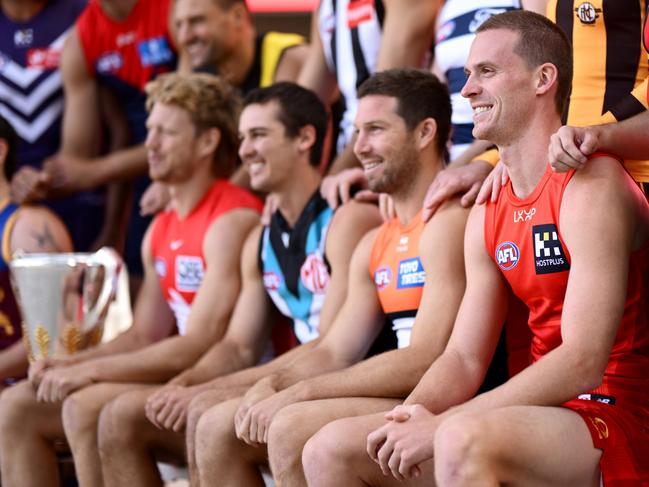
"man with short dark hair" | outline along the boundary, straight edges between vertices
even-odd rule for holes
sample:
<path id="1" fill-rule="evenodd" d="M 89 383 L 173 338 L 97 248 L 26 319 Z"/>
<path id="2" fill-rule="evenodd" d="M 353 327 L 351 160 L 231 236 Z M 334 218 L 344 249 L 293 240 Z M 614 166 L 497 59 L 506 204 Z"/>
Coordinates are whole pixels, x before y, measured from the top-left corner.
<path id="1" fill-rule="evenodd" d="M 649 265 L 649 206 L 640 190 L 616 160 L 600 153 L 582 171 L 553 174 L 546 158 L 549 137 L 560 127 L 563 102 L 557 93 L 568 93 L 570 45 L 564 34 L 546 18 L 529 12 L 517 11 L 492 17 L 479 28 L 466 64 L 468 79 L 462 94 L 470 99 L 474 114 L 474 136 L 496 142 L 512 180 L 495 202 L 472 208 L 465 239 L 467 287 L 447 349 L 431 366 L 407 402 L 386 414 L 348 419 L 329 424 L 308 442 L 303 458 L 310 486 L 331 485 L 334 479 L 346 478 L 346 485 L 400 485 L 405 478 L 414 485 L 544 485 L 601 485 L 639 485 L 648 482 L 649 396 L 645 385 L 649 372 L 649 324 L 646 276 Z M 506 309 L 508 286 L 529 307 L 533 363 L 502 386 L 473 398 L 495 345 Z"/>

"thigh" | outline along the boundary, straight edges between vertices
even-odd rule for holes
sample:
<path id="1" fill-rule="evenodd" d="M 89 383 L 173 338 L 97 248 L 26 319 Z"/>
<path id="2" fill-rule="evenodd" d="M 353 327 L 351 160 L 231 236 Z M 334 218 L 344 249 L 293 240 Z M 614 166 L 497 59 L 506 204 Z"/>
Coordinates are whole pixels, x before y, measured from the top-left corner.
<path id="1" fill-rule="evenodd" d="M 143 388 L 143 384 L 123 383 L 107 383 L 101 383 L 93 384 L 73 393 L 64 402 L 64 410 L 73 408 L 75 412 L 80 410 L 89 415 L 93 415 L 98 418 L 102 408 L 108 403 L 119 396 L 130 391 Z M 65 418 L 66 422 L 74 418 Z"/>
<path id="2" fill-rule="evenodd" d="M 495 459 L 499 478 L 508 484 L 531 486 L 538 485 L 595 486 L 599 485 L 599 462 L 602 452 L 594 447 L 589 430 L 581 416 L 567 408 L 527 406 L 514 406 L 495 410 L 475 417 L 474 429 L 479 430 L 487 446 L 486 454 Z M 442 432 L 445 425 L 443 423 L 437 432 Z M 473 423 L 474 419 L 470 416 L 467 420 Z"/>
<path id="3" fill-rule="evenodd" d="M 31 383 L 25 380 L 3 391 L 0 403 L 0 414 L 4 429 L 5 423 L 11 430 L 19 428 L 22 432 L 34 432 L 49 440 L 57 440 L 64 437 L 63 427 L 61 417 L 61 404 L 57 402 L 53 403 L 37 401 L 36 393 Z"/>

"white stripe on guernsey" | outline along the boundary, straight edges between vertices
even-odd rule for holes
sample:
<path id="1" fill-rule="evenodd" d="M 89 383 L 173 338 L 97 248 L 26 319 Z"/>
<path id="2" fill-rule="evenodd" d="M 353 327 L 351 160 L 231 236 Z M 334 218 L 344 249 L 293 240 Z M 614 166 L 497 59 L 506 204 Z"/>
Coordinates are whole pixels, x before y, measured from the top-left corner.
<path id="1" fill-rule="evenodd" d="M 453 124 L 473 124 L 473 112 L 469 101 L 458 92 L 450 95 L 452 106 L 452 115 L 451 119 Z"/>
<path id="2" fill-rule="evenodd" d="M 42 68 L 24 67 L 14 61 L 9 59 L 5 67 L 2 72 L 2 75 L 15 84 L 24 89 L 28 87 L 36 78 L 42 74 L 44 70 Z M 56 40 L 51 43 L 48 47 L 53 48 L 62 48 L 65 39 L 72 28 L 70 28 L 59 36 Z"/>
<path id="3" fill-rule="evenodd" d="M 41 106 L 45 100 L 62 87 L 61 73 L 57 70 L 39 84 L 37 88 L 31 91 L 27 96 L 9 87 L 0 80 L 0 100 L 6 100 L 5 103 L 9 104 L 22 114 L 28 117 Z"/>
<path id="4" fill-rule="evenodd" d="M 4 106 L 0 104 L 0 114 L 9 121 L 21 138 L 30 143 L 35 142 L 51 125 L 62 113 L 63 109 L 63 100 L 58 100 L 41 113 L 34 121 L 30 123 L 15 115 L 15 113 L 9 110 Z"/>
<path id="5" fill-rule="evenodd" d="M 521 8 L 521 2 L 517 0 L 512 0 L 509 2 L 501 0 L 463 0 L 459 1 L 447 1 L 444 7 L 444 18 L 443 22 L 448 18 L 455 18 L 465 14 L 465 13 L 485 8 L 500 7 L 504 5 L 511 5 L 518 8 Z"/>

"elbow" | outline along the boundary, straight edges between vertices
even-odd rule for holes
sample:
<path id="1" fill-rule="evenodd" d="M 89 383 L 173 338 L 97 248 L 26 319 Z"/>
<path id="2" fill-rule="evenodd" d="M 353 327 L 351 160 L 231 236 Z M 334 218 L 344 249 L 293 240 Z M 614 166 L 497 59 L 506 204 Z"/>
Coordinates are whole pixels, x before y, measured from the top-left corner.
<path id="1" fill-rule="evenodd" d="M 579 354 L 575 354 L 576 359 L 573 370 L 575 371 L 576 382 L 580 392 L 586 392 L 594 389 L 601 385 L 608 362 L 609 352 L 604 352 L 600 351 L 586 351 Z"/>

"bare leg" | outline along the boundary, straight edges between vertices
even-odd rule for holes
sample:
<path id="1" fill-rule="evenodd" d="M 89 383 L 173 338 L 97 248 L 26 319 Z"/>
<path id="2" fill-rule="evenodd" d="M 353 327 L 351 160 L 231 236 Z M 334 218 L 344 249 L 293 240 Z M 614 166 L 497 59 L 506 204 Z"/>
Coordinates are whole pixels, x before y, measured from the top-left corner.
<path id="1" fill-rule="evenodd" d="M 521 406 L 498 409 L 477 415 L 457 415 L 450 418 L 440 426 L 435 436 L 435 468 L 437 481 L 441 485 L 483 485 L 558 486 L 591 487 L 599 485 L 599 461 L 602 453 L 593 447 L 590 434 L 582 418 L 574 412 L 564 408 Z"/>
<path id="2" fill-rule="evenodd" d="M 328 423 L 337 419 L 348 417 L 369 414 L 389 410 L 400 402 L 394 399 L 366 398 L 339 398 L 325 400 L 311 401 L 294 404 L 283 409 L 277 413 L 270 426 L 268 444 L 269 459 L 273 476 L 278 486 L 307 486 L 302 465 L 302 451 L 307 440 Z"/>
<path id="3" fill-rule="evenodd" d="M 64 438 L 60 403 L 49 403 L 37 402 L 34 390 L 29 382 L 25 381 L 3 391 L 0 401 L 0 470 L 2 474 L 2 484 L 8 486 L 58 486 L 58 471 L 56 454 L 53 445 L 54 440 Z"/>
<path id="4" fill-rule="evenodd" d="M 153 486 L 162 484 L 156 461 L 156 454 L 179 461 L 184 461 L 184 434 L 166 430 L 161 430 L 154 426 L 145 416 L 145 404 L 147 399 L 154 391 L 153 386 L 143 389 L 139 384 L 139 389 L 123 393 L 103 408 L 99 422 L 99 446 L 105 485 Z"/>
<path id="5" fill-rule="evenodd" d="M 103 406 L 117 395 L 139 386 L 132 384 L 102 383 L 87 387 L 70 395 L 63 403 L 62 415 L 64 430 L 74 457 L 76 473 L 80 486 L 99 487 L 103 486 L 100 460 L 98 451 L 97 430 L 99 415 Z"/>
<path id="6" fill-rule="evenodd" d="M 370 486 L 402 487 L 404 485 L 433 487 L 432 461 L 421 465 L 423 476 L 414 481 L 410 481 L 406 484 L 390 476 L 384 476 L 379 467 L 368 455 L 366 451 L 366 444 L 367 436 L 385 423 L 384 412 L 376 414 L 347 418 L 331 422 L 325 426 L 307 442 L 304 448 L 302 458 L 306 479 L 309 486 L 314 487 L 339 487 L 343 478 L 345 487 Z"/>
<path id="7" fill-rule="evenodd" d="M 263 487 L 264 483 L 257 466 L 266 462 L 266 446 L 252 447 L 241 441 L 235 436 L 234 423 L 234 417 L 241 400 L 237 398 L 220 404 L 211 408 L 201 416 L 196 429 L 195 445 L 196 449 L 195 453 L 199 476 L 199 483 L 203 486 L 210 486 L 214 485 L 238 487 L 242 486 L 251 487 L 257 486 Z"/>
<path id="8" fill-rule="evenodd" d="M 196 462 L 195 447 L 195 433 L 198 422 L 203 413 L 212 407 L 228 399 L 239 397 L 244 394 L 247 388 L 242 387 L 240 388 L 230 388 L 226 390 L 219 389 L 207 391 L 195 397 L 190 403 L 188 408 L 186 432 L 186 441 L 187 459 L 190 477 L 191 486 L 199 486 L 198 469 Z"/>

